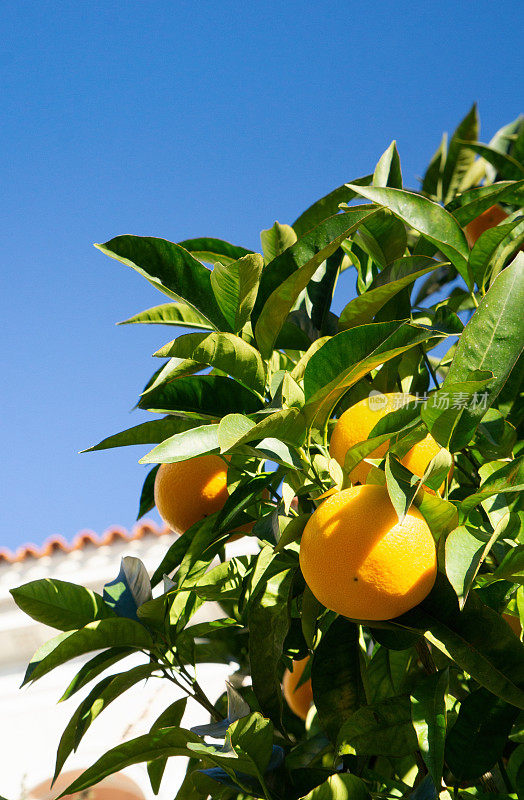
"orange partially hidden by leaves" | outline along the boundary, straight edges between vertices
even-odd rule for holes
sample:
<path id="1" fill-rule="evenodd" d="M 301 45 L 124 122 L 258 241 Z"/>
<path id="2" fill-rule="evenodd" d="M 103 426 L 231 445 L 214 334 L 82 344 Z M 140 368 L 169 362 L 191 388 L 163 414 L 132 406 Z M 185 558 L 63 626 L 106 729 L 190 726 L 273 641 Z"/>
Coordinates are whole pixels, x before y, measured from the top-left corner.
<path id="1" fill-rule="evenodd" d="M 313 697 L 311 679 L 306 680 L 302 685 L 296 688 L 298 683 L 309 660 L 309 656 L 301 660 L 293 662 L 293 671 L 286 670 L 283 677 L 283 693 L 288 705 L 293 712 L 302 719 L 306 719 Z"/>
<path id="2" fill-rule="evenodd" d="M 345 411 L 337 421 L 330 440 L 330 454 L 343 468 L 346 454 L 349 448 L 358 443 L 365 441 L 372 430 L 382 417 L 415 399 L 413 396 L 399 393 L 391 393 L 365 398 Z M 438 454 L 440 447 L 429 433 L 424 439 L 414 445 L 401 460 L 403 464 L 417 476 L 422 477 L 430 461 Z M 351 482 L 364 484 L 371 467 L 367 462 L 361 461 L 350 473 Z M 389 446 L 389 439 L 369 454 L 368 458 L 377 459 L 385 455 Z"/>
<path id="3" fill-rule="evenodd" d="M 510 627 L 515 634 L 520 638 L 522 632 L 522 628 L 519 617 L 507 613 L 503 613 L 503 617 Z"/>
<path id="4" fill-rule="evenodd" d="M 210 515 L 221 510 L 229 496 L 227 488 L 227 463 L 215 454 L 207 454 L 180 462 L 161 464 L 156 476 L 154 490 L 155 503 L 162 520 L 177 534 L 184 534 L 192 525 Z M 252 523 L 248 523 L 241 531 L 252 527 Z M 239 538 L 238 534 L 230 539 Z"/>
<path id="5" fill-rule="evenodd" d="M 437 563 L 435 543 L 429 528 L 418 510 L 412 506 L 401 525 L 385 487 L 374 485 L 365 485 L 350 488 L 331 496 L 320 505 L 310 518 L 303 533 L 300 548 L 300 564 L 305 581 L 317 599 L 329 609 L 352 619 L 371 620 L 387 620 L 404 613 L 420 603 L 432 589 L 436 577 Z"/>
<path id="6" fill-rule="evenodd" d="M 475 243 L 482 233 L 507 219 L 508 215 L 499 205 L 493 205 L 465 226 L 464 230 L 469 247 L 472 248 Z"/>

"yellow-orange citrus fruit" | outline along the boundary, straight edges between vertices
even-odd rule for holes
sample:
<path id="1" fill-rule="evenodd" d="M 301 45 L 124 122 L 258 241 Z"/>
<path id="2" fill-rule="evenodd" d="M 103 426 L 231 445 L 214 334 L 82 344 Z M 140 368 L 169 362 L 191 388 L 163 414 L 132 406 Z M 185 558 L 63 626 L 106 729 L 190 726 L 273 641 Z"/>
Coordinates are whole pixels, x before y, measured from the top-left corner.
<path id="1" fill-rule="evenodd" d="M 162 519 L 175 533 L 182 534 L 197 522 L 222 508 L 228 498 L 227 483 L 227 463 L 221 458 L 213 453 L 174 463 L 161 464 L 156 476 L 154 488 L 155 504 Z"/>
<path id="2" fill-rule="evenodd" d="M 287 703 L 290 708 L 296 715 L 305 720 L 307 716 L 313 697 L 311 679 L 306 680 L 300 687 L 296 688 L 306 665 L 309 661 L 309 657 L 293 662 L 293 671 L 286 670 L 283 677 L 283 693 Z"/>
<path id="3" fill-rule="evenodd" d="M 346 410 L 336 422 L 330 441 L 330 455 L 343 467 L 346 454 L 350 447 L 367 439 L 369 434 L 382 417 L 415 399 L 412 395 L 398 393 L 391 393 L 365 398 Z M 401 460 L 403 464 L 417 476 L 422 477 L 430 461 L 441 449 L 429 433 L 424 439 L 414 445 Z M 370 464 L 362 461 L 349 473 L 352 483 L 364 483 L 371 468 Z M 385 455 L 389 446 L 389 439 L 369 454 L 368 458 L 377 459 Z"/>
<path id="4" fill-rule="evenodd" d="M 473 246 L 482 233 L 507 219 L 508 215 L 499 205 L 493 205 L 465 226 L 464 230 L 469 247 Z"/>
<path id="5" fill-rule="evenodd" d="M 328 608 L 349 618 L 367 620 L 387 620 L 404 613 L 422 601 L 433 587 L 437 569 L 436 547 L 429 528 L 419 511 L 412 506 L 401 525 L 385 487 L 373 485 L 351 487 L 331 496 L 320 505 L 310 518 L 303 533 L 300 548 L 300 564 L 305 581 L 317 599 Z"/>

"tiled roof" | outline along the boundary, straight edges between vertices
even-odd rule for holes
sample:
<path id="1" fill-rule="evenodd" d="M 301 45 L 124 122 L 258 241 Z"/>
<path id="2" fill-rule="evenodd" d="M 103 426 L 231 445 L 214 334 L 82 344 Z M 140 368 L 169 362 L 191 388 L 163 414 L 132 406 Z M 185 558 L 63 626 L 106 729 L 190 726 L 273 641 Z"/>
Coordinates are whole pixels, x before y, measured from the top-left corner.
<path id="1" fill-rule="evenodd" d="M 81 531 L 74 539 L 72 543 L 68 543 L 63 537 L 59 536 L 50 537 L 40 546 L 28 544 L 22 546 L 14 553 L 6 549 L 0 549 L 0 565 L 5 562 L 10 563 L 20 562 L 32 558 L 36 559 L 52 555 L 59 552 L 67 553 L 82 549 L 87 546 L 101 547 L 113 544 L 119 541 L 131 542 L 142 538 L 147 535 L 160 536 L 173 532 L 168 528 L 158 528 L 153 522 L 147 521 L 137 525 L 129 532 L 119 527 L 111 527 L 101 537 L 91 531 Z"/>

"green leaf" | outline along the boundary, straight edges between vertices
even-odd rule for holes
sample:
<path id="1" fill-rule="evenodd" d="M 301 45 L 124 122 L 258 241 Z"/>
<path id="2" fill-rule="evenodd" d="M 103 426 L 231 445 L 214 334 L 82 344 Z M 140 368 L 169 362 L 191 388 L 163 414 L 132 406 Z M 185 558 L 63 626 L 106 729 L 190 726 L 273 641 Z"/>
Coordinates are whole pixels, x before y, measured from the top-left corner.
<path id="1" fill-rule="evenodd" d="M 137 650 L 142 649 L 149 649 L 152 645 L 151 637 L 143 625 L 130 619 L 122 618 L 109 618 L 90 623 L 79 630 L 71 631 L 60 635 L 44 645 L 35 653 L 28 667 L 24 678 L 23 685 L 31 681 L 35 681 L 52 670 L 72 659 L 93 651 L 111 647 L 131 647 Z"/>
<path id="2" fill-rule="evenodd" d="M 327 340 L 325 344 L 311 356 L 304 373 L 304 387 L 306 403 L 302 411 L 309 419 L 332 408 L 340 398 L 349 388 L 373 369 L 416 345 L 439 334 L 401 321 L 393 321 L 359 326 L 343 332 Z"/>
<path id="3" fill-rule="evenodd" d="M 89 623 L 105 618 L 114 617 L 114 613 L 99 594 L 81 586 L 53 578 L 32 581 L 10 591 L 18 607 L 36 621 L 63 631 L 69 631 L 80 628 Z"/>
<path id="4" fill-rule="evenodd" d="M 170 437 L 162 442 L 142 458 L 139 463 L 175 463 L 187 460 L 194 457 L 209 453 L 218 451 L 218 424 L 210 424 L 197 427 Z"/>
<path id="5" fill-rule="evenodd" d="M 356 326 L 370 322 L 378 311 L 393 297 L 400 291 L 423 275 L 432 271 L 441 266 L 443 262 L 438 262 L 424 256 L 410 256 L 395 261 L 379 273 L 375 279 L 366 291 L 349 302 L 341 312 L 339 322 L 339 330 L 343 331 Z"/>
<path id="6" fill-rule="evenodd" d="M 321 726 L 332 741 L 336 741 L 341 724 L 366 701 L 360 671 L 359 626 L 339 616 L 324 634 L 314 653 L 311 671 L 311 676 L 314 701 Z"/>
<path id="7" fill-rule="evenodd" d="M 336 250 L 344 239 L 375 211 L 370 206 L 357 206 L 348 210 L 346 214 L 330 217 L 295 243 L 269 264 L 263 271 L 256 303 L 254 308 L 255 328 L 255 337 L 262 356 L 269 358 L 272 352 L 279 333 L 300 294 L 305 288 L 323 261 Z"/>
<path id="8" fill-rule="evenodd" d="M 479 187 L 463 193 L 449 207 L 458 223 L 463 227 L 496 203 L 503 202 L 519 204 L 522 199 L 522 193 L 524 189 L 524 180 L 519 181 L 507 181 Z"/>
<path id="9" fill-rule="evenodd" d="M 212 333 L 194 333 L 183 335 L 159 349 L 154 355 L 160 357 L 172 357 L 190 360 L 214 367 L 236 379 L 236 380 L 260 394 L 264 392 L 266 379 L 265 368 L 259 353 L 256 349 L 236 335 L 227 333 L 210 332 Z"/>
<path id="10" fill-rule="evenodd" d="M 186 708 L 187 698 L 184 697 L 174 702 L 164 710 L 151 727 L 150 732 L 166 727 L 175 728 L 179 727 Z M 168 758 L 151 760 L 147 765 L 148 773 L 153 793 L 158 794 Z"/>
<path id="11" fill-rule="evenodd" d="M 160 442 L 169 437 L 195 427 L 197 423 L 193 420 L 167 416 L 162 419 L 154 420 L 143 423 L 106 438 L 96 445 L 81 452 L 88 452 L 125 446 L 155 443 Z"/>
<path id="12" fill-rule="evenodd" d="M 280 686 L 280 662 L 285 638 L 290 626 L 291 586 L 295 570 L 285 569 L 269 579 L 263 589 L 257 591 L 257 601 L 250 603 L 248 612 L 249 640 L 249 656 L 253 689 L 263 713 L 280 726 L 282 710 L 282 698 Z"/>
<path id="13" fill-rule="evenodd" d="M 118 325 L 131 324 L 161 324 L 185 327 L 190 328 L 201 328 L 208 329 L 212 328 L 211 323 L 197 311 L 185 303 L 181 302 L 177 303 L 168 303 L 159 305 L 144 311 L 116 324 Z"/>
<path id="14" fill-rule="evenodd" d="M 436 541 L 450 532 L 458 525 L 458 513 L 455 505 L 445 499 L 426 491 L 424 491 L 415 497 L 415 504 L 425 519 Z"/>
<path id="15" fill-rule="evenodd" d="M 229 740 L 236 753 L 250 760 L 255 765 L 256 773 L 262 777 L 268 768 L 272 753 L 274 730 L 273 725 L 270 720 L 266 719 L 259 713 L 255 712 L 239 719 L 230 726 L 228 733 Z"/>
<path id="16" fill-rule="evenodd" d="M 264 260 L 260 254 L 251 254 L 225 266 L 221 263 L 216 263 L 211 275 L 211 285 L 216 299 L 232 330 L 236 333 L 240 331 L 248 321 L 255 302 Z"/>
<path id="17" fill-rule="evenodd" d="M 454 452 L 465 446 L 473 438 L 474 431 L 469 432 L 470 428 L 465 427 L 466 420 L 463 420 L 468 408 L 475 410 L 480 406 L 484 411 L 484 393 L 492 378 L 492 372 L 478 369 L 470 372 L 466 380 L 443 384 L 439 390 L 430 394 L 427 401 L 421 410 L 421 417 L 435 440 L 449 451 Z"/>
<path id="18" fill-rule="evenodd" d="M 441 142 L 437 150 L 433 156 L 429 164 L 424 176 L 421 189 L 424 194 L 430 195 L 438 200 L 442 200 L 442 175 L 447 153 L 447 135 L 445 132 L 442 137 Z"/>
<path id="19" fill-rule="evenodd" d="M 496 494 L 503 493 L 512 493 L 524 491 L 524 456 L 509 463 L 507 463 L 501 468 L 492 473 L 483 483 L 479 490 L 465 498 L 459 505 L 459 512 L 463 518 L 467 517 L 470 512 L 478 505 L 486 499 Z"/>
<path id="20" fill-rule="evenodd" d="M 417 739 L 412 725 L 410 700 L 407 695 L 388 698 L 380 702 L 365 706 L 356 711 L 350 718 L 343 723 L 338 736 L 337 751 L 340 755 L 348 754 L 367 755 L 380 755 L 392 757 L 401 757 L 412 753 L 417 750 Z"/>
<path id="21" fill-rule="evenodd" d="M 249 428 L 246 423 L 244 428 L 245 432 L 241 433 L 241 429 L 237 422 L 227 427 L 227 437 L 224 430 L 224 441 L 230 450 L 253 441 L 272 439 L 279 439 L 291 445 L 299 446 L 304 443 L 306 432 L 306 421 L 300 409 L 294 407 L 276 412 L 268 416 L 254 426 Z M 236 429 L 241 436 L 233 441 Z"/>
<path id="22" fill-rule="evenodd" d="M 269 263 L 297 241 L 297 234 L 291 226 L 276 221 L 270 229 L 262 230 L 260 236 L 265 262 Z"/>
<path id="23" fill-rule="evenodd" d="M 62 792 L 60 798 L 70 794 L 84 791 L 105 778 L 131 765 L 165 757 L 178 756 L 190 757 L 195 755 L 194 751 L 190 749 L 189 745 L 199 745 L 203 743 L 199 737 L 189 731 L 183 729 L 164 728 L 128 741 L 109 750 Z"/>
<path id="24" fill-rule="evenodd" d="M 508 180 L 521 179 L 524 174 L 524 166 L 511 156 L 494 149 L 485 144 L 466 142 L 458 142 L 484 158 L 486 161 L 494 166 L 501 178 Z"/>
<path id="25" fill-rule="evenodd" d="M 471 591 L 461 612 L 454 590 L 443 575 L 438 572 L 435 587 L 419 606 L 396 620 L 400 624 L 412 628 L 427 629 L 426 638 L 480 684 L 497 696 L 520 708 L 524 708 L 524 657 L 521 644 L 500 615 L 482 602 L 474 590 Z"/>
<path id="26" fill-rule="evenodd" d="M 107 255 L 129 266 L 143 276 L 157 289 L 175 300 L 182 300 L 199 312 L 217 328 L 228 330 L 228 325 L 211 289 L 211 272 L 181 246 L 159 238 L 125 235 L 114 238 L 104 244 L 95 244 L 97 248 Z"/>
<path id="27" fill-rule="evenodd" d="M 442 183 L 444 202 L 448 203 L 454 196 L 460 188 L 462 180 L 472 165 L 475 158 L 474 153 L 468 148 L 463 147 L 465 142 L 476 142 L 479 134 L 479 121 L 476 103 L 474 104 L 465 118 L 461 121 L 450 140 L 442 177 Z"/>
<path id="28" fill-rule="evenodd" d="M 487 283 L 492 272 L 493 266 L 493 262 L 496 257 L 501 245 L 517 226 L 522 225 L 522 218 L 518 218 L 508 223 L 498 225 L 483 232 L 476 241 L 471 251 L 469 261 L 472 274 L 478 287 L 483 288 Z"/>
<path id="29" fill-rule="evenodd" d="M 450 391 L 453 384 L 471 380 L 477 370 L 493 372 L 493 377 L 483 391 L 482 401 L 456 410 L 456 416 L 453 422 L 453 447 L 447 449 L 459 449 L 467 445 L 473 436 L 486 410 L 492 405 L 505 383 L 524 346 L 524 329 L 520 320 L 520 311 L 524 304 L 524 254 L 519 254 L 513 262 L 497 276 L 463 332 L 456 349 L 453 359 L 441 388 L 443 392 Z M 444 437 L 429 427 L 435 439 L 445 446 Z"/>
<path id="30" fill-rule="evenodd" d="M 160 465 L 155 465 L 147 474 L 142 487 L 139 502 L 139 507 L 137 516 L 137 520 L 139 519 L 151 510 L 155 506 L 154 489 L 157 473 Z"/>
<path id="31" fill-rule="evenodd" d="M 104 671 L 119 661 L 133 653 L 133 649 L 129 647 L 115 647 L 104 651 L 98 654 L 85 663 L 74 676 L 67 688 L 59 700 L 60 703 L 69 698 Z"/>
<path id="32" fill-rule="evenodd" d="M 210 570 L 193 585 L 192 591 L 201 598 L 207 601 L 220 601 L 230 599 L 239 601 L 243 585 L 243 581 L 248 571 L 252 556 L 239 556 L 222 563 Z"/>
<path id="33" fill-rule="evenodd" d="M 467 285 L 471 289 L 471 278 L 469 273 L 467 260 L 469 255 L 469 250 L 464 233 L 452 215 L 436 203 L 420 195 L 399 189 L 378 187 L 359 187 L 349 186 L 370 201 L 387 208 L 405 223 L 421 233 L 424 237 L 437 246 L 452 263 L 465 280 Z"/>
<path id="34" fill-rule="evenodd" d="M 381 157 L 375 169 L 373 177 L 373 185 L 384 187 L 402 188 L 402 176 L 399 156 L 395 141 L 393 140 Z"/>
<path id="35" fill-rule="evenodd" d="M 366 786 L 362 780 L 355 775 L 349 774 L 333 774 L 325 782 L 318 786 L 300 800 L 366 800 L 369 796 Z"/>
<path id="36" fill-rule="evenodd" d="M 518 709 L 499 699 L 483 688 L 472 693 L 462 701 L 457 720 L 449 732 L 446 743 L 446 763 L 458 781 L 474 781 L 493 767 L 503 753 L 509 733 L 518 715 Z"/>
<path id="37" fill-rule="evenodd" d="M 243 257 L 253 252 L 240 246 L 233 245 L 226 241 L 209 237 L 202 237 L 179 242 L 179 246 L 191 253 L 197 260 L 213 264 L 219 262 L 226 265 Z"/>
<path id="38" fill-rule="evenodd" d="M 343 184 L 314 203 L 304 212 L 300 216 L 292 225 L 296 233 L 299 238 L 328 218 L 338 212 L 341 203 L 348 203 L 356 197 L 357 193 L 349 189 L 347 184 Z M 351 182 L 358 186 L 371 184 L 373 176 L 368 175 Z"/>
<path id="39" fill-rule="evenodd" d="M 78 748 L 80 742 L 90 726 L 101 712 L 114 700 L 137 683 L 147 679 L 158 666 L 152 663 L 134 667 L 123 673 L 106 677 L 96 686 L 81 703 L 71 718 L 63 733 L 58 747 L 53 781 L 56 779 L 69 755 Z"/>
<path id="40" fill-rule="evenodd" d="M 400 462 L 397 458 L 389 452 L 386 456 L 385 468 L 386 482 L 389 497 L 394 507 L 398 517 L 399 523 L 402 523 L 412 504 L 416 494 L 419 489 L 419 478 L 415 476 L 405 467 Z"/>
<path id="41" fill-rule="evenodd" d="M 161 413 L 186 412 L 192 412 L 205 417 L 216 418 L 235 412 L 248 414 L 253 413 L 260 408 L 260 400 L 254 393 L 230 378 L 218 375 L 200 375 L 179 378 L 170 384 L 164 384 L 149 392 L 141 398 L 138 404 L 139 408 Z"/>
<path id="42" fill-rule="evenodd" d="M 429 676 L 418 683 L 411 693 L 411 709 L 413 724 L 417 737 L 420 751 L 430 774 L 436 786 L 440 786 L 443 772 L 447 721 L 446 704 L 446 695 L 449 679 L 449 670 L 447 669 Z"/>

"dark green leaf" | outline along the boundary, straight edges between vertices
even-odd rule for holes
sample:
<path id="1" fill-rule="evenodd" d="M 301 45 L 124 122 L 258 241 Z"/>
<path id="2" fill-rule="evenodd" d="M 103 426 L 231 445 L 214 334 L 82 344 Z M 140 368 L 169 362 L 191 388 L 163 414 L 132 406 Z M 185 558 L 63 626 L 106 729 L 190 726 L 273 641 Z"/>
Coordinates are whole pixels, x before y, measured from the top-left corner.
<path id="1" fill-rule="evenodd" d="M 480 503 L 486 499 L 496 494 L 503 493 L 511 493 L 524 491 L 524 456 L 516 460 L 507 463 L 502 467 L 491 474 L 484 482 L 478 491 L 465 498 L 459 505 L 459 511 L 464 518 Z"/>
<path id="2" fill-rule="evenodd" d="M 417 737 L 420 751 L 433 781 L 436 786 L 440 786 L 443 772 L 447 721 L 446 704 L 446 695 L 449 679 L 449 672 L 447 669 L 427 677 L 418 683 L 411 693 L 411 708 L 413 723 Z"/>
<path id="3" fill-rule="evenodd" d="M 71 631 L 94 621 L 114 616 L 114 612 L 106 604 L 100 595 L 82 586 L 52 578 L 32 581 L 10 591 L 18 607 L 36 621 L 63 631 Z"/>
<path id="4" fill-rule="evenodd" d="M 194 258 L 204 262 L 214 264 L 218 261 L 222 264 L 228 264 L 245 256 L 253 252 L 240 246 L 233 245 L 226 241 L 209 237 L 202 237 L 179 242 L 179 246 L 183 248 L 192 254 Z"/>
<path id="5" fill-rule="evenodd" d="M 334 253 L 344 239 L 376 210 L 368 206 L 358 206 L 348 209 L 346 214 L 330 217 L 295 243 L 269 264 L 263 271 L 254 311 L 256 340 L 263 357 L 269 357 L 282 327 L 300 294 L 307 285 L 323 261 Z"/>
<path id="6" fill-rule="evenodd" d="M 339 733 L 337 748 L 339 754 L 378 755 L 393 757 L 399 757 L 407 755 L 417 750 L 417 739 L 412 725 L 410 700 L 408 696 L 395 696 L 374 704 L 362 707 L 343 723 Z"/>
<path id="7" fill-rule="evenodd" d="M 459 205 L 455 207 L 455 203 L 449 204 L 454 216 L 460 225 L 464 227 L 470 222 L 493 205 L 499 202 L 515 203 L 519 204 L 523 196 L 524 180 L 499 182 L 491 185 L 476 188 L 464 193 L 458 197 L 456 201 Z"/>
<path id="8" fill-rule="evenodd" d="M 473 152 L 468 148 L 463 147 L 465 142 L 476 142 L 479 134 L 479 124 L 477 107 L 475 103 L 470 111 L 458 126 L 450 140 L 442 177 L 442 183 L 444 202 L 448 203 L 454 196 L 460 188 L 462 180 L 473 163 L 475 157 Z"/>
<path id="9" fill-rule="evenodd" d="M 395 140 L 390 145 L 382 155 L 375 169 L 373 177 L 373 186 L 385 186 L 402 189 L 402 176 L 399 156 Z"/>
<path id="10" fill-rule="evenodd" d="M 476 283 L 479 288 L 483 288 L 487 283 L 492 272 L 493 266 L 493 261 L 498 251 L 500 246 L 516 227 L 522 224 L 522 218 L 518 218 L 508 223 L 498 225 L 483 232 L 476 241 L 472 249 L 469 260 L 471 270 Z"/>
<path id="11" fill-rule="evenodd" d="M 59 702 L 66 700 L 78 691 L 104 671 L 133 652 L 132 648 L 128 647 L 116 647 L 103 651 L 92 658 L 82 666 L 73 678 L 60 699 Z"/>
<path id="12" fill-rule="evenodd" d="M 489 163 L 494 166 L 501 178 L 508 180 L 516 180 L 521 179 L 524 174 L 524 166 L 511 156 L 494 149 L 484 144 L 467 142 L 459 142 L 481 156 Z"/>
<path id="13" fill-rule="evenodd" d="M 166 727 L 179 727 L 186 708 L 187 698 L 181 698 L 166 708 L 153 724 L 150 730 L 150 732 Z M 151 785 L 153 792 L 157 795 L 160 788 L 161 781 L 167 764 L 167 758 L 153 760 L 148 763 L 147 767 Z"/>
<path id="14" fill-rule="evenodd" d="M 125 235 L 116 237 L 104 244 L 94 245 L 107 255 L 131 267 L 144 277 L 157 289 L 175 300 L 181 300 L 193 307 L 217 328 L 227 330 L 228 325 L 218 305 L 211 288 L 210 271 L 181 246 L 159 238 Z"/>
<path id="15" fill-rule="evenodd" d="M 110 618 L 90 623 L 81 629 L 62 634 L 44 645 L 34 655 L 27 669 L 24 679 L 24 684 L 38 679 L 52 670 L 72 659 L 93 651 L 111 647 L 131 647 L 136 650 L 143 649 L 149 649 L 152 645 L 152 640 L 145 627 L 133 620 L 122 618 Z"/>
<path id="16" fill-rule="evenodd" d="M 294 571 L 290 569 L 286 569 L 271 577 L 257 596 L 257 601 L 250 603 L 248 612 L 249 638 L 249 655 L 253 688 L 262 711 L 279 726 L 282 712 L 282 699 L 280 685 L 280 663 L 284 642 L 290 623 L 291 589 Z"/>
<path id="17" fill-rule="evenodd" d="M 336 741 L 339 730 L 344 721 L 366 701 L 360 671 L 359 626 L 339 616 L 324 634 L 314 653 L 311 671 L 311 677 L 314 701 L 322 728 L 332 740 Z"/>
<path id="18" fill-rule="evenodd" d="M 449 733 L 446 743 L 446 762 L 456 779 L 460 781 L 473 781 L 491 769 L 503 753 L 510 730 L 518 715 L 518 709 L 499 699 L 485 689 L 481 689 L 472 693 L 462 701 L 457 720 Z"/>
<path id="19" fill-rule="evenodd" d="M 143 484 L 140 496 L 138 513 L 137 516 L 137 520 L 139 519 L 151 510 L 155 506 L 154 489 L 156 477 L 159 467 L 159 465 L 155 465 L 147 474 Z"/>
<path id="20" fill-rule="evenodd" d="M 246 413 L 253 413 L 260 408 L 260 400 L 256 395 L 230 378 L 216 375 L 200 375 L 180 378 L 170 384 L 162 385 L 143 396 L 138 404 L 140 408 L 161 413 L 180 412 L 191 412 L 212 418 L 216 418 L 233 412 Z"/>

